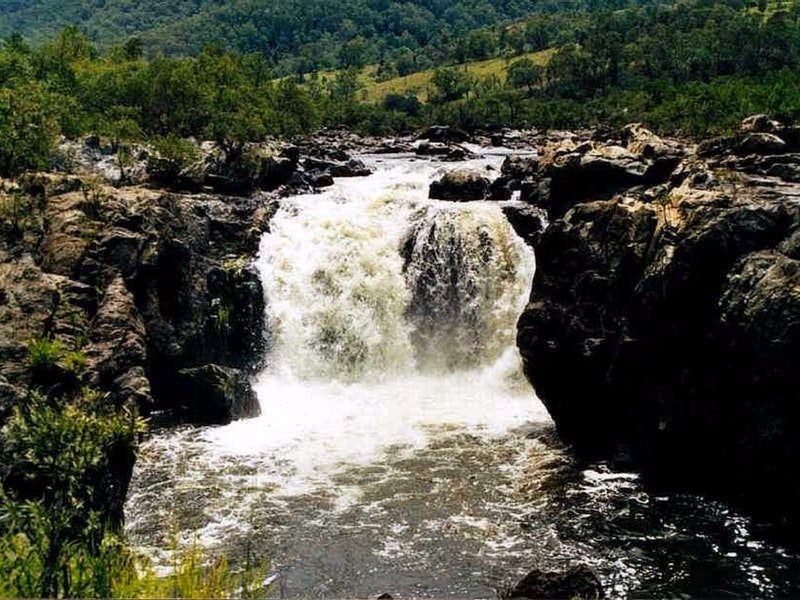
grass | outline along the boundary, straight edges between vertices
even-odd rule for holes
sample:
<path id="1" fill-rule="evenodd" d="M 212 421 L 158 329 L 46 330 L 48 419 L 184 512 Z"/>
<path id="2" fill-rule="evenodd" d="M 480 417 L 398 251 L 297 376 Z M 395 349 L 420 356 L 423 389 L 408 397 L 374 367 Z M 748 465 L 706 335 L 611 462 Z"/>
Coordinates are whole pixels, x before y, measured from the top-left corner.
<path id="1" fill-rule="evenodd" d="M 422 102 L 427 100 L 429 88 L 435 69 L 430 69 L 382 81 L 376 81 L 377 68 L 375 65 L 370 65 L 361 70 L 358 76 L 358 81 L 362 88 L 360 92 L 364 101 L 371 103 L 379 103 L 390 94 L 405 94 L 413 91 Z M 511 57 L 503 57 L 457 64 L 450 67 L 466 71 L 478 79 L 487 79 L 495 75 L 502 83 L 506 81 L 508 65 L 517 60 L 527 58 L 541 65 L 546 65 L 554 51 L 550 49 Z M 334 70 L 319 72 L 320 80 L 329 80 L 335 78 L 338 72 Z"/>

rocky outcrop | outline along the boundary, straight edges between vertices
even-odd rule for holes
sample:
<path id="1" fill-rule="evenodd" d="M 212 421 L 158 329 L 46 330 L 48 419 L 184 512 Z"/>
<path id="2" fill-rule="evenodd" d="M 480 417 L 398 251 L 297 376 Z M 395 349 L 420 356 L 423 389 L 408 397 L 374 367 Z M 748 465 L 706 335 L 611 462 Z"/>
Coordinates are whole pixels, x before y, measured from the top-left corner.
<path id="1" fill-rule="evenodd" d="M 206 422 L 213 417 L 225 422 L 258 411 L 248 381 L 264 350 L 263 329 L 264 300 L 259 278 L 249 265 L 270 212 L 260 199 L 203 195 L 177 195 L 138 187 L 112 188 L 71 178 L 40 176 L 21 181 L 14 191 L 16 201 L 25 201 L 26 222 L 17 224 L 18 233 L 4 241 L 3 261 L 0 265 L 0 353 L 2 357 L 0 407 L 8 405 L 32 383 L 27 358 L 30 340 L 51 340 L 73 366 L 61 375 L 110 393 L 117 404 L 135 402 L 143 412 L 180 407 L 184 418 Z M 187 371 L 207 368 L 224 370 L 227 409 L 220 412 L 219 377 L 193 379 L 194 402 L 183 402 L 171 384 Z M 47 374 L 48 386 L 58 378 L 56 373 Z M 9 218 L 3 213 L 0 222 L 10 228 Z M 203 398 L 215 408 L 201 407 Z"/>
<path id="2" fill-rule="evenodd" d="M 559 573 L 534 569 L 529 573 L 513 587 L 498 594 L 500 599 L 561 600 L 597 600 L 605 597 L 602 585 L 596 574 L 588 567 L 584 565 L 577 565 Z"/>
<path id="3" fill-rule="evenodd" d="M 537 245 L 537 271 L 529 304 L 519 322 L 518 342 L 527 375 L 552 415 L 563 438 L 585 457 L 610 459 L 642 468 L 651 481 L 706 490 L 743 501 L 770 518 L 791 518 L 800 496 L 800 421 L 794 412 L 800 381 L 796 365 L 800 357 L 800 297 L 794 291 L 800 281 L 800 186 L 777 176 L 753 176 L 747 172 L 755 157 L 739 152 L 749 132 L 702 146 L 699 158 L 690 152 L 664 184 L 660 175 L 645 186 L 641 178 L 631 177 L 620 194 L 606 199 L 609 190 L 588 192 L 579 202 L 574 195 L 566 214 L 554 220 Z M 644 177 L 661 143 L 653 140 L 654 151 L 610 150 Z M 773 131 L 793 153 L 792 128 Z M 595 146 L 580 156 L 604 156 L 607 152 Z M 663 153 L 674 161 L 673 150 Z"/>
<path id="4" fill-rule="evenodd" d="M 139 407 L 151 408 L 153 402 L 149 381 L 146 375 L 147 355 L 146 330 L 144 322 L 135 304 L 133 296 L 127 288 L 122 275 L 117 275 L 104 292 L 90 329 L 90 340 L 84 351 L 87 358 L 89 378 L 89 382 L 94 388 L 109 390 L 116 403 L 121 405 L 132 401 Z"/>

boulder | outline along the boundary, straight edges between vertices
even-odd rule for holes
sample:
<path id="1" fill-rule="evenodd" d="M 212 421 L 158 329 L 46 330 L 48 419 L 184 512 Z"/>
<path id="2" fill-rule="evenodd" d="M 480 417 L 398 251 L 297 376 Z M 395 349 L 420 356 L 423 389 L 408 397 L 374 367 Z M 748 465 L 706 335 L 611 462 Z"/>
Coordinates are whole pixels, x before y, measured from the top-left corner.
<path id="1" fill-rule="evenodd" d="M 523 180 L 536 177 L 538 173 L 539 161 L 538 157 L 533 155 L 510 155 L 505 158 L 501 168 L 501 173 L 509 178 L 519 180 Z"/>
<path id="2" fill-rule="evenodd" d="M 578 565 L 561 572 L 554 572 L 535 569 L 529 573 L 513 587 L 500 593 L 499 597 L 503 599 L 560 600 L 593 600 L 605 597 L 602 585 L 597 575 L 588 567 L 584 565 Z"/>
<path id="3" fill-rule="evenodd" d="M 482 200 L 489 196 L 489 180 L 479 172 L 468 170 L 459 169 L 447 173 L 430 185 L 429 197 L 433 199 L 460 201 Z"/>
<path id="4" fill-rule="evenodd" d="M 170 392 L 174 395 L 173 402 L 181 413 L 193 422 L 215 424 L 226 424 L 237 419 L 258 416 L 260 411 L 257 399 L 247 377 L 239 370 L 210 364 L 204 366 L 180 370 L 175 379 L 170 385 Z"/>
<path id="5" fill-rule="evenodd" d="M 512 187 L 512 182 L 507 176 L 501 176 L 497 178 L 490 184 L 488 197 L 492 200 L 510 200 L 513 192 Z"/>
<path id="6" fill-rule="evenodd" d="M 735 148 L 735 152 L 739 155 L 745 155 L 758 154 L 762 155 L 781 154 L 788 150 L 788 146 L 784 140 L 773 133 L 751 133 L 746 135 L 738 143 Z"/>
<path id="7" fill-rule="evenodd" d="M 452 128 L 448 126 L 430 126 L 418 136 L 418 140 L 427 140 L 427 141 L 447 144 L 454 143 L 462 143 L 469 140 L 468 134 L 461 130 Z"/>
<path id="8" fill-rule="evenodd" d="M 515 231 L 526 243 L 532 247 L 536 246 L 546 226 L 546 215 L 544 211 L 534 206 L 521 202 L 508 202 L 503 204 L 502 208 L 503 212 Z"/>
<path id="9" fill-rule="evenodd" d="M 759 114 L 745 118 L 740 125 L 740 131 L 745 134 L 756 133 L 775 133 L 780 127 L 779 123 L 770 119 L 766 114 Z"/>
<path id="10" fill-rule="evenodd" d="M 343 177 L 363 177 L 371 175 L 372 171 L 360 160 L 356 159 L 351 159 L 345 162 L 335 164 L 330 168 L 330 173 L 334 178 Z"/>

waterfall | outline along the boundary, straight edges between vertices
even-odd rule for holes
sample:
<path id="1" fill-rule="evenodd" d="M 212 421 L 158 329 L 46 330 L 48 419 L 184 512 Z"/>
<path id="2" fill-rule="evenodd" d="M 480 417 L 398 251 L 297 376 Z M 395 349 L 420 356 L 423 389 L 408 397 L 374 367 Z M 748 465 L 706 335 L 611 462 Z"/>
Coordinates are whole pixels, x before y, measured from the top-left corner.
<path id="1" fill-rule="evenodd" d="M 495 362 L 513 343 L 514 324 L 523 308 L 532 275 L 533 265 L 530 251 L 513 232 L 497 206 L 482 204 L 449 204 L 429 207 L 422 211 L 407 240 L 405 272 L 411 300 L 406 310 L 406 316 L 413 328 L 412 338 L 419 368 L 429 372 L 477 367 Z"/>
<path id="2" fill-rule="evenodd" d="M 632 590 L 656 596 L 685 577 L 685 566 L 698 559 L 731 574 L 733 595 L 764 596 L 797 565 L 795 556 L 765 546 L 761 536 L 749 534 L 746 522 L 715 502 L 648 496 L 635 475 L 609 472 L 605 466 L 576 464 L 552 441 L 552 422 L 522 375 L 514 337 L 516 320 L 526 301 L 534 269 L 533 253 L 515 234 L 495 203 L 448 203 L 427 199 L 428 186 L 439 167 L 405 157 L 376 162 L 374 176 L 339 181 L 325 193 L 285 199 L 263 238 L 258 263 L 268 303 L 269 361 L 255 383 L 263 415 L 218 427 L 182 427 L 154 431 L 139 453 L 126 505 L 126 536 L 160 568 L 170 568 L 175 531 L 181 544 L 200 543 L 238 568 L 250 560 L 250 551 L 269 562 L 281 597 L 375 597 L 383 591 L 405 597 L 493 597 L 498 586 L 538 565 L 545 570 L 558 568 L 577 557 L 602 571 L 611 583 L 610 595 L 624 597 Z M 470 168 L 500 167 L 497 157 L 465 164 Z M 661 574 L 665 554 L 680 558 L 663 578 Z"/>
<path id="3" fill-rule="evenodd" d="M 489 366 L 513 345 L 514 324 L 524 305 L 533 272 L 533 254 L 515 234 L 498 206 L 488 203 L 450 203 L 426 200 L 428 171 L 419 179 L 419 169 L 410 172 L 401 168 L 365 180 L 352 182 L 322 196 L 301 196 L 285 202 L 271 222 L 271 229 L 262 242 L 259 262 L 268 303 L 268 329 L 274 337 L 268 371 L 305 379 L 368 381 L 417 372 L 442 372 Z"/>

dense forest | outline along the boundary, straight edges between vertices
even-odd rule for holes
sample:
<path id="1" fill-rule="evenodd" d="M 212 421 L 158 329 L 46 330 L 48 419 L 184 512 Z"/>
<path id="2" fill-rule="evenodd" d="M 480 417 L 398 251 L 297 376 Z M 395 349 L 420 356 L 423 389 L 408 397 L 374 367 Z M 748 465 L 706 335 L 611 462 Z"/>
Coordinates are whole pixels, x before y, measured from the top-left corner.
<path id="1" fill-rule="evenodd" d="M 167 57 L 153 53 L 139 36 L 102 51 L 76 26 L 67 27 L 52 39 L 36 46 L 17 33 L 6 38 L 0 50 L 0 172 L 6 175 L 44 166 L 56 137 L 96 133 L 115 141 L 193 137 L 214 140 L 235 155 L 242 144 L 272 135 L 289 136 L 310 132 L 321 126 L 341 126 L 374 134 L 411 130 L 436 121 L 471 130 L 504 127 L 569 127 L 642 121 L 659 130 L 694 135 L 725 131 L 745 115 L 763 111 L 788 120 L 800 115 L 798 90 L 800 57 L 800 6 L 792 4 L 780 10 L 766 5 L 755 6 L 735 0 L 727 3 L 695 2 L 566 15 L 562 13 L 536 15 L 514 26 L 474 30 L 452 46 L 435 71 L 423 104 L 416 93 L 390 94 L 379 104 L 361 101 L 358 66 L 303 78 L 279 76 L 275 64 L 261 53 L 241 53 L 211 43 L 193 57 Z M 455 65 L 469 58 L 507 54 L 507 80 L 496 76 L 477 79 Z M 516 53 L 550 48 L 547 65 L 513 57 Z"/>
<path id="2" fill-rule="evenodd" d="M 571 0 L 564 2 L 533 0 L 410 0 L 399 2 L 384 0 L 286 0 L 279 2 L 248 0 L 221 2 L 217 0 L 181 0 L 177 2 L 115 0 L 17 1 L 0 5 L 0 36 L 18 32 L 36 41 L 42 41 L 67 25 L 79 23 L 92 40 L 105 48 L 131 35 L 139 35 L 151 51 L 174 55 L 195 55 L 207 44 L 214 43 L 238 52 L 263 54 L 282 74 L 348 66 L 364 62 L 392 62 L 417 52 L 422 65 L 429 66 L 445 57 L 469 32 L 539 13 L 573 13 L 581 10 L 616 9 L 633 3 L 623 0 Z"/>

